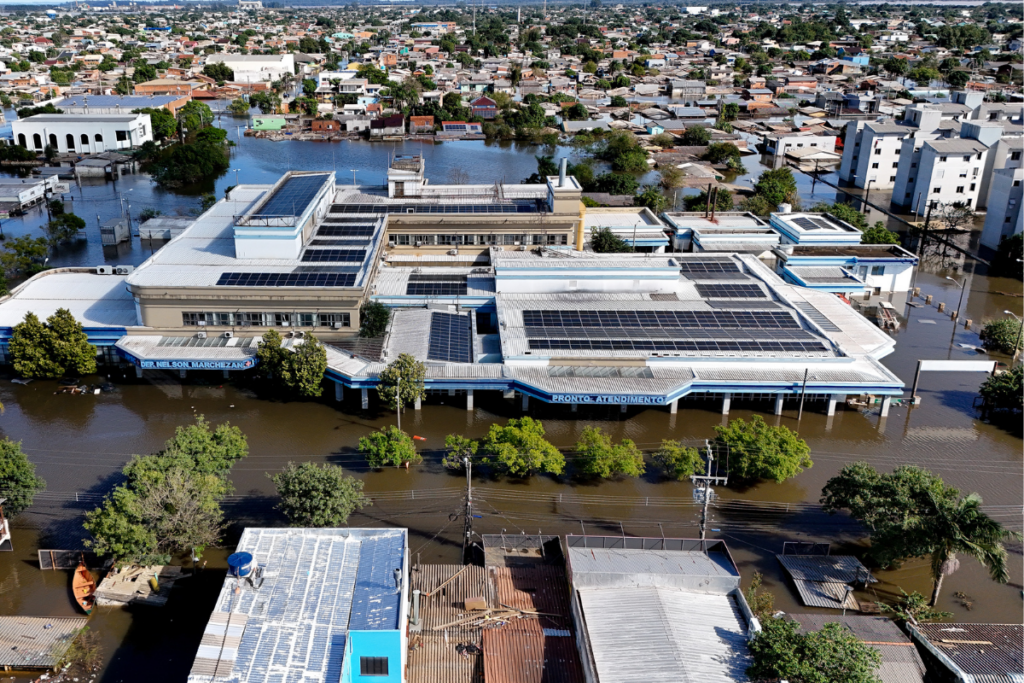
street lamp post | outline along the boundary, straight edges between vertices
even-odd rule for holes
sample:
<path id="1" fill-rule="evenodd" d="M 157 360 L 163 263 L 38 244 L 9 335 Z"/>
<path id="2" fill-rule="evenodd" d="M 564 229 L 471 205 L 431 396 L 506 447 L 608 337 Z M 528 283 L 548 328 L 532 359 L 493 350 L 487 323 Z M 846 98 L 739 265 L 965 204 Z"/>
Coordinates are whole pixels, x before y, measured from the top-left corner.
<path id="1" fill-rule="evenodd" d="M 966 291 L 967 278 L 965 276 L 963 284 L 959 283 L 958 281 L 951 277 L 946 276 L 946 279 L 955 283 L 961 290 L 961 294 L 957 309 L 955 312 L 955 319 L 959 319 L 963 303 L 963 298 Z"/>
<path id="2" fill-rule="evenodd" d="M 237 169 L 233 169 L 235 173 L 236 177 L 236 185 L 234 186 L 238 187 L 239 183 L 239 178 L 238 174 L 240 169 L 236 168 Z"/>
<path id="3" fill-rule="evenodd" d="M 1019 353 L 1019 349 L 1021 342 L 1022 334 L 1024 334 L 1024 319 L 1023 319 L 1012 312 L 1008 310 L 1004 310 L 1004 313 L 1009 315 L 1021 322 L 1014 348 L 1013 359 L 1015 361 Z"/>
<path id="4" fill-rule="evenodd" d="M 356 185 L 356 175 L 357 169 L 350 169 L 353 175 L 353 187 L 357 186 Z"/>

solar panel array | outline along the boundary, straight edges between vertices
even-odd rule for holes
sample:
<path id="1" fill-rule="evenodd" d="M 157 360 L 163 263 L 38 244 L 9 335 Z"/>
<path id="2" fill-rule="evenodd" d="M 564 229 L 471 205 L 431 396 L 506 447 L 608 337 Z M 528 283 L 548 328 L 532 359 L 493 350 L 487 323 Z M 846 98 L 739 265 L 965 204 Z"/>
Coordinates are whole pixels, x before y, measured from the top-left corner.
<path id="1" fill-rule="evenodd" d="M 822 352 L 828 348 L 821 342 L 810 342 L 763 340 L 665 340 L 643 339 L 529 339 L 530 350 L 609 350 L 663 352 L 670 351 L 699 352 Z"/>
<path id="2" fill-rule="evenodd" d="M 805 230 L 815 230 L 819 229 L 834 230 L 836 227 L 832 223 L 819 219 L 804 217 L 799 217 L 791 219 L 793 223 Z"/>
<path id="3" fill-rule="evenodd" d="M 456 296 L 466 295 L 468 289 L 467 276 L 455 274 L 426 274 L 414 273 L 409 276 L 405 295 L 416 296 Z"/>
<path id="4" fill-rule="evenodd" d="M 449 313 L 433 312 L 431 316 L 431 321 L 429 334 L 428 355 L 428 360 L 471 363 L 471 322 L 469 316 Z"/>
<path id="5" fill-rule="evenodd" d="M 709 273 L 739 273 L 740 269 L 734 261 L 725 259 L 715 259 L 707 260 L 689 259 L 681 258 L 679 260 L 681 272 L 686 275 L 697 275 Z"/>
<path id="6" fill-rule="evenodd" d="M 698 293 L 702 298 L 710 299 L 719 298 L 767 298 L 764 292 L 757 284 L 729 283 L 694 283 Z"/>
<path id="7" fill-rule="evenodd" d="M 328 176 L 324 173 L 315 175 L 308 175 L 292 176 L 279 187 L 253 218 L 283 216 L 300 216 L 324 184 Z"/>
<path id="8" fill-rule="evenodd" d="M 536 213 L 540 210 L 535 201 L 530 203 L 469 205 L 469 204 L 350 204 L 333 205 L 329 211 L 333 214 L 377 214 L 420 213 L 473 214 L 481 214 Z"/>
<path id="9" fill-rule="evenodd" d="M 362 262 L 366 254 L 366 249 L 306 249 L 301 258 L 302 262 L 324 263 L 329 262 Z"/>
<path id="10" fill-rule="evenodd" d="M 723 310 L 702 311 L 686 310 L 666 310 L 662 311 L 646 310 L 629 311 L 609 310 L 523 310 L 523 323 L 529 337 L 533 328 L 619 328 L 688 329 L 799 328 L 799 324 L 790 312 L 782 310 L 729 311 Z"/>
<path id="11" fill-rule="evenodd" d="M 375 226 L 371 224 L 360 223 L 356 224 L 322 224 L 316 232 L 316 237 L 371 237 L 375 230 Z"/>
<path id="12" fill-rule="evenodd" d="M 355 285 L 356 273 L 318 272 L 263 273 L 248 272 L 227 272 L 221 274 L 216 286 L 263 287 L 351 287 Z"/>

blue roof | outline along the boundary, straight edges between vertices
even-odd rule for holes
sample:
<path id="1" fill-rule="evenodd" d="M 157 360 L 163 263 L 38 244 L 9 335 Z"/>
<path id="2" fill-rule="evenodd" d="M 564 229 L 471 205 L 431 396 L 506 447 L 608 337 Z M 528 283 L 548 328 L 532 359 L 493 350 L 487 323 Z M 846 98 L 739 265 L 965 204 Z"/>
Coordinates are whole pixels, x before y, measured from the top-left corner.
<path id="1" fill-rule="evenodd" d="M 365 539 L 361 544 L 360 558 L 352 604 L 352 613 L 349 624 L 349 630 L 392 630 L 398 628 L 400 605 L 400 593 L 395 581 L 395 569 L 401 569 L 403 560 L 404 539 L 400 536 Z"/>

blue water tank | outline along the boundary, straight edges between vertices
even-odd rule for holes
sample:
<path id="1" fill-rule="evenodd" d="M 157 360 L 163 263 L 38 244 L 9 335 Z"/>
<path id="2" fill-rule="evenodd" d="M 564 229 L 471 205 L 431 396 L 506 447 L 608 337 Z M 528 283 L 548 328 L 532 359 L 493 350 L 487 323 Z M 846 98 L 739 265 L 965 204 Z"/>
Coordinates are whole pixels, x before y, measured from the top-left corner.
<path id="1" fill-rule="evenodd" d="M 229 556 L 227 560 L 228 568 L 228 574 L 232 576 L 241 577 L 245 577 L 252 571 L 253 559 L 253 554 L 246 552 L 238 552 Z"/>

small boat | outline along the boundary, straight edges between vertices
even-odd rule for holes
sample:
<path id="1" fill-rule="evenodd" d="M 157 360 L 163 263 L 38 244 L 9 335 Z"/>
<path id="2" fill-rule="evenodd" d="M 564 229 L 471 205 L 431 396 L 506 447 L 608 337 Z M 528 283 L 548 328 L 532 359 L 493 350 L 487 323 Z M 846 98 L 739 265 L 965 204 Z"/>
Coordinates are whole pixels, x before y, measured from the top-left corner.
<path id="1" fill-rule="evenodd" d="M 878 325 L 883 329 L 894 330 L 898 330 L 900 323 L 894 306 L 887 302 L 879 302 L 877 312 Z"/>
<path id="2" fill-rule="evenodd" d="M 96 584 L 87 568 L 83 559 L 78 565 L 73 576 L 72 588 L 75 599 L 81 608 L 87 615 L 91 614 L 94 604 L 94 594 L 96 590 Z"/>

